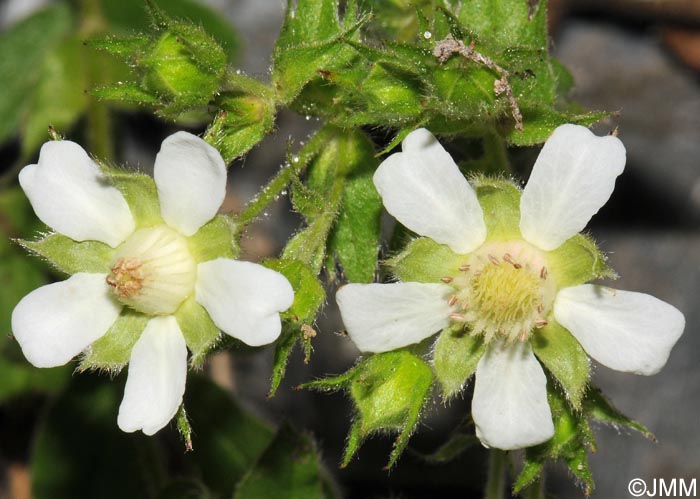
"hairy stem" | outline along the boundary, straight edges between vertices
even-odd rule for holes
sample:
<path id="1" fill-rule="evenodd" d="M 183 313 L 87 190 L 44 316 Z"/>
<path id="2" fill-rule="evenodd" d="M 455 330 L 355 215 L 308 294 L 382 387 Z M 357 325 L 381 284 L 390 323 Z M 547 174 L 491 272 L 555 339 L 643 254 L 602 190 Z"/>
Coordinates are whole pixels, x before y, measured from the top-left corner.
<path id="1" fill-rule="evenodd" d="M 490 451 L 488 476 L 487 481 L 485 495 L 485 499 L 503 499 L 506 488 L 506 481 L 507 459 L 506 452 L 498 449 L 493 449 Z"/>

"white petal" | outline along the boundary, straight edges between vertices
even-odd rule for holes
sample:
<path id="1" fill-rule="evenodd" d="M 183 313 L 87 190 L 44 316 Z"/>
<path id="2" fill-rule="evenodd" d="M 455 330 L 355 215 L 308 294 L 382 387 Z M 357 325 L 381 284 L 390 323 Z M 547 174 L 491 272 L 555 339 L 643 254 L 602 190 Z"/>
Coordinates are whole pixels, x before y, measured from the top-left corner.
<path id="1" fill-rule="evenodd" d="M 180 131 L 168 137 L 164 140 L 156 157 L 154 168 L 154 178 L 157 188 L 163 219 L 172 227 L 177 229 L 186 236 L 191 236 L 203 225 L 214 217 L 224 200 L 226 185 L 226 166 L 219 152 L 200 138 L 189 133 Z"/>
<path id="2" fill-rule="evenodd" d="M 273 342 L 281 333 L 281 321 L 278 314 L 290 307 L 294 300 L 294 292 L 289 282 L 282 274 L 257 264 L 223 258 L 220 258 L 198 264 L 198 276 L 196 286 L 196 300 L 206 309 L 214 323 L 224 332 L 252 346 L 260 346 Z"/>
<path id="3" fill-rule="evenodd" d="M 669 304 L 647 294 L 618 290 L 589 284 L 560 289 L 554 305 L 555 319 L 572 333 L 590 356 L 609 368 L 621 371 L 647 375 L 656 374 L 665 364 L 672 348 L 683 332 L 685 325 L 685 318 L 681 312 Z"/>
<path id="4" fill-rule="evenodd" d="M 350 337 L 362 352 L 382 352 L 392 350 L 419 342 L 448 326 L 451 308 L 448 304 L 449 297 L 454 291 L 451 287 L 441 284 L 408 282 L 385 284 L 348 284 L 338 290 L 336 298 L 344 324 Z"/>
<path id="5" fill-rule="evenodd" d="M 526 240 L 544 250 L 553 250 L 583 229 L 591 218 L 609 199 L 613 191 L 616 177 L 622 173 L 626 160 L 626 151 L 621 141 L 613 136 L 598 137 L 585 127 L 574 125 L 562 125 L 555 130 L 546 142 L 538 157 L 529 180 L 522 194 L 520 205 L 521 213 L 520 230 Z"/>
<path id="6" fill-rule="evenodd" d="M 37 367 L 52 367 L 65 364 L 96 340 L 103 336 L 118 317 L 122 306 L 113 299 L 105 281 L 106 275 L 99 274 L 77 273 L 64 281 L 47 285 L 34 290 L 22 299 L 13 311 L 11 322 L 13 335 L 18 341 L 27 360 Z"/>
<path id="7" fill-rule="evenodd" d="M 185 389 L 187 365 L 187 350 L 184 338 L 174 316 L 160 316 L 150 320 L 132 350 L 128 371 L 128 376 L 123 399 L 119 409 L 118 420 L 118 427 L 127 433 L 142 430 L 145 435 L 152 435 L 164 427 L 175 415 L 181 403 Z"/>
<path id="8" fill-rule="evenodd" d="M 379 166 L 373 178 L 376 187 L 388 212 L 404 225 L 418 234 L 429 237 L 439 243 L 446 244 L 454 251 L 461 254 L 470 252 L 482 244 L 487 236 L 482 210 L 475 193 L 450 156 L 430 132 L 424 129 L 418 129 L 407 136 L 403 142 L 403 152 L 391 155 Z"/>
<path id="9" fill-rule="evenodd" d="M 47 142 L 41 148 L 38 164 L 25 166 L 19 174 L 19 182 L 30 201 L 37 216 L 46 224 L 58 232 L 78 241 L 97 240 L 115 247 L 134 231 L 135 224 L 127 203 L 121 193 L 109 183 L 105 176 L 82 148 L 74 142 L 64 140 Z"/>
<path id="10" fill-rule="evenodd" d="M 512 345 L 496 344 L 489 347 L 477 365 L 475 386 L 472 404 L 472 413 L 475 424 L 477 436 L 485 446 L 506 450 L 529 447 L 543 442 L 553 437 L 554 431 L 550 407 L 547 400 L 546 377 L 528 342 L 516 342 Z"/>

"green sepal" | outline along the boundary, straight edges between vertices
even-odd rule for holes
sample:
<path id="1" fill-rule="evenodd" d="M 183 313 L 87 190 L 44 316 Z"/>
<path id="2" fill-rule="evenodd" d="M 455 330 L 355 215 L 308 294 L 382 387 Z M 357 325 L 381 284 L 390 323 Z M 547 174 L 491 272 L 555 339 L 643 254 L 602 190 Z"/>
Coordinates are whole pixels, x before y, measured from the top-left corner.
<path id="1" fill-rule="evenodd" d="M 127 60 L 131 59 L 134 54 L 137 54 L 146 48 L 150 41 L 148 37 L 141 35 L 117 36 L 112 35 L 100 38 L 94 38 L 86 41 L 85 44 L 89 47 Z"/>
<path id="2" fill-rule="evenodd" d="M 522 132 L 513 129 L 505 133 L 505 137 L 509 144 L 516 146 L 531 146 L 545 142 L 546 140 L 558 126 L 565 124 L 575 124 L 588 127 L 604 118 L 609 117 L 612 113 L 603 111 L 581 112 L 561 111 L 555 110 L 550 107 L 542 107 L 538 105 L 533 107 L 524 107 L 522 110 L 524 127 Z"/>
<path id="3" fill-rule="evenodd" d="M 188 297 L 180 306 L 174 314 L 187 345 L 192 354 L 190 360 L 190 364 L 193 368 L 197 369 L 201 368 L 207 353 L 217 341 L 221 333 L 218 327 L 214 324 L 206 310 L 192 297 Z"/>
<path id="4" fill-rule="evenodd" d="M 253 499 L 283 497 L 289 499 L 325 498 L 322 492 L 322 468 L 318 450 L 312 438 L 308 435 L 296 431 L 289 425 L 285 423 L 279 429 L 273 440 L 255 464 L 237 485 L 234 494 L 237 499 Z"/>
<path id="5" fill-rule="evenodd" d="M 473 179 L 471 183 L 475 190 L 484 215 L 484 221 L 486 225 L 489 241 L 502 241 L 522 238 L 519 227 L 520 221 L 520 203 L 521 191 L 512 182 L 481 176 Z"/>
<path id="6" fill-rule="evenodd" d="M 240 252 L 236 237 L 237 224 L 229 217 L 225 215 L 218 215 L 204 225 L 193 235 L 187 239 L 188 248 L 193 258 L 196 262 L 203 262 L 219 258 L 229 258 L 233 259 L 237 258 Z"/>
<path id="7" fill-rule="evenodd" d="M 273 129 L 276 110 L 273 102 L 258 95 L 252 94 L 238 94 L 221 98 L 219 106 L 221 110 L 213 120 L 205 135 L 205 140 L 216 148 L 221 154 L 227 164 L 246 153 L 262 140 Z"/>
<path id="8" fill-rule="evenodd" d="M 137 83 L 127 82 L 95 87 L 89 90 L 90 95 L 102 100 L 107 100 L 123 102 L 128 104 L 147 105 L 159 105 L 160 101 L 159 97 L 146 91 Z"/>
<path id="9" fill-rule="evenodd" d="M 547 253 L 547 259 L 549 266 L 549 272 L 559 288 L 574 286 L 594 280 L 608 278 L 617 278 L 616 273 L 607 265 L 607 258 L 591 237 L 584 234 L 577 234 L 569 239 L 556 249 Z"/>
<path id="10" fill-rule="evenodd" d="M 105 370 L 111 373 L 116 373 L 129 362 L 133 346 L 140 337 L 148 322 L 150 317 L 124 306 L 116 321 L 105 334 L 90 346 L 80 361 L 79 370 L 96 369 Z"/>
<path id="11" fill-rule="evenodd" d="M 311 269 L 301 261 L 284 259 L 271 259 L 263 261 L 263 265 L 284 275 L 291 284 L 294 291 L 294 302 L 288 310 L 281 313 L 281 318 L 300 323 L 306 323 L 313 320 L 318 310 L 325 301 L 326 295 L 322 284 Z"/>
<path id="12" fill-rule="evenodd" d="M 429 238 L 419 238 L 410 242 L 402 252 L 386 261 L 385 263 L 394 275 L 403 282 L 414 282 L 437 283 L 442 277 L 453 276 L 459 272 L 459 267 L 465 263 L 465 256 L 454 253 L 448 246 L 439 244 Z"/>
<path id="13" fill-rule="evenodd" d="M 185 451 L 193 451 L 192 438 L 192 428 L 189 420 L 187 414 L 184 403 L 180 405 L 180 406 L 176 415 L 176 423 L 178 431 L 182 440 L 185 445 Z"/>
<path id="14" fill-rule="evenodd" d="M 103 172 L 108 175 L 111 182 L 121 193 L 124 197 L 130 209 L 131 213 L 138 228 L 151 227 L 164 224 L 160 211 L 160 206 L 155 183 L 152 177 L 148 175 L 124 169 L 116 168 L 111 168 L 104 165 L 100 165 Z"/>
<path id="15" fill-rule="evenodd" d="M 45 236 L 41 239 L 35 241 L 23 240 L 15 240 L 25 249 L 49 262 L 55 269 L 65 274 L 70 275 L 81 272 L 101 274 L 106 274 L 110 272 L 115 250 L 106 244 L 98 241 L 89 241 L 77 242 L 72 239 L 57 233 L 53 233 Z"/>
<path id="16" fill-rule="evenodd" d="M 301 329 L 298 325 L 287 322 L 282 324 L 282 332 L 275 345 L 275 349 L 270 387 L 267 397 L 270 398 L 274 396 L 280 384 L 286 373 L 287 364 L 292 351 L 302 334 Z"/>
<path id="17" fill-rule="evenodd" d="M 481 336 L 472 336 L 467 329 L 460 325 L 444 329 L 437 339 L 433 354 L 433 364 L 435 371 L 435 376 L 440 384 L 443 394 L 443 400 L 447 401 L 460 393 L 475 370 L 478 363 L 484 352 L 486 347 Z"/>
<path id="18" fill-rule="evenodd" d="M 577 413 L 573 412 L 563 395 L 555 388 L 548 385 L 548 399 L 554 423 L 554 436 L 545 443 L 526 449 L 525 462 L 521 472 L 517 478 L 513 487 L 514 494 L 531 485 L 540 477 L 545 463 L 549 460 L 562 460 L 570 471 L 583 486 L 585 490 L 585 495 L 589 495 L 594 487 L 593 477 L 587 461 L 587 454 L 589 449 L 595 450 L 595 441 L 586 417 L 586 413 Z"/>
<path id="19" fill-rule="evenodd" d="M 654 434 L 643 425 L 629 418 L 623 414 L 611 404 L 598 388 L 591 388 L 587 393 L 584 402 L 584 411 L 590 418 L 617 428 L 623 426 L 641 433 L 646 439 L 656 442 L 657 440 Z"/>
<path id="20" fill-rule="evenodd" d="M 568 401 L 576 411 L 580 411 L 582 407 L 582 401 L 587 388 L 590 376 L 590 362 L 586 353 L 578 342 L 568 330 L 550 318 L 549 323 L 541 329 L 535 329 L 531 339 L 531 345 L 535 354 L 562 387 Z"/>
<path id="21" fill-rule="evenodd" d="M 405 350 L 397 350 L 370 356 L 364 359 L 360 363 L 344 374 L 335 377 L 318 380 L 303 385 L 301 387 L 322 391 L 346 390 L 355 404 L 356 417 L 350 431 L 342 463 L 342 467 L 346 467 L 366 437 L 377 432 L 386 431 L 399 433 L 390 456 L 387 468 L 391 468 L 401 455 L 418 423 L 422 409 L 430 397 L 433 378 L 432 371 L 427 363 L 420 358 Z"/>

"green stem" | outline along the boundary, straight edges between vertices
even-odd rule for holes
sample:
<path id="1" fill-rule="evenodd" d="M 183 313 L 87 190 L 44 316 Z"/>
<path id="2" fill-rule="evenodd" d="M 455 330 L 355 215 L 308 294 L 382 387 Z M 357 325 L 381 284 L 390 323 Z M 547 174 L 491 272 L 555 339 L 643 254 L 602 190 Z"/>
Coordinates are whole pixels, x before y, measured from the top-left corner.
<path id="1" fill-rule="evenodd" d="M 506 488 L 506 479 L 507 459 L 505 451 L 503 451 L 496 449 L 492 449 L 490 452 L 488 477 L 485 494 L 485 499 L 503 499 Z"/>
<path id="2" fill-rule="evenodd" d="M 299 152 L 297 155 L 293 156 L 246 206 L 236 218 L 239 223 L 243 225 L 250 223 L 263 212 L 265 208 L 275 200 L 288 185 L 294 176 L 301 174 L 311 162 L 325 142 L 330 131 L 325 127 L 318 130 L 315 134 Z"/>
<path id="3" fill-rule="evenodd" d="M 489 171 L 493 170 L 496 173 L 511 173 L 512 171 L 504 139 L 494 131 L 483 137 L 484 157 L 489 160 Z"/>

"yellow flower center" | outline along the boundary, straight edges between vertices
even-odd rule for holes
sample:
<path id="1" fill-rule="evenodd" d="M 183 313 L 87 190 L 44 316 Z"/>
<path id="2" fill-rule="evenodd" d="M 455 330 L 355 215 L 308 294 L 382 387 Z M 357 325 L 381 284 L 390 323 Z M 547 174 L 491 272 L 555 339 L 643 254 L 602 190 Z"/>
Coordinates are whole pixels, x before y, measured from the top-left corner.
<path id="1" fill-rule="evenodd" d="M 165 315 L 173 313 L 185 299 L 193 293 L 196 276 L 196 263 L 189 252 L 186 239 L 180 234 L 167 226 L 161 226 L 153 228 L 141 229 L 135 232 L 117 249 L 111 271 L 106 278 L 107 284 L 111 287 L 117 299 L 124 304 L 140 312 L 152 315 Z"/>
<path id="2" fill-rule="evenodd" d="M 486 244 L 468 256 L 468 260 L 460 267 L 460 274 L 442 279 L 455 287 L 455 294 L 450 297 L 450 304 L 456 309 L 451 317 L 453 321 L 462 322 L 468 325 L 473 335 L 483 335 L 486 342 L 496 337 L 504 337 L 509 342 L 516 340 L 526 341 L 533 329 L 545 326 L 547 322 L 546 318 L 551 309 L 556 290 L 555 284 L 548 275 L 546 258 L 542 252 L 523 241 L 516 240 Z"/>

